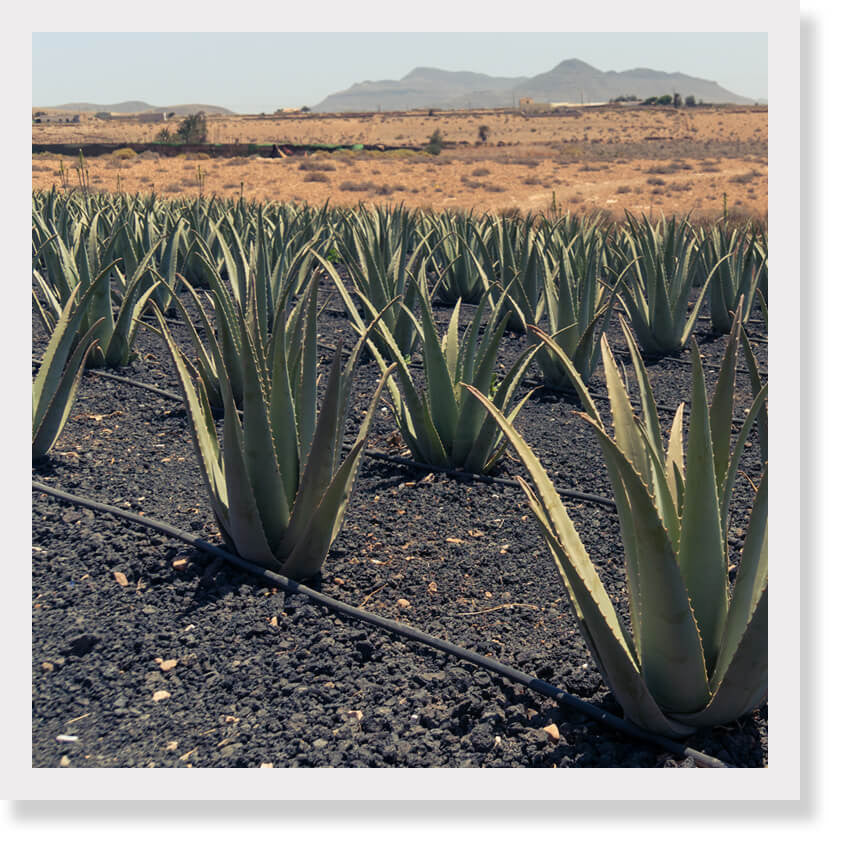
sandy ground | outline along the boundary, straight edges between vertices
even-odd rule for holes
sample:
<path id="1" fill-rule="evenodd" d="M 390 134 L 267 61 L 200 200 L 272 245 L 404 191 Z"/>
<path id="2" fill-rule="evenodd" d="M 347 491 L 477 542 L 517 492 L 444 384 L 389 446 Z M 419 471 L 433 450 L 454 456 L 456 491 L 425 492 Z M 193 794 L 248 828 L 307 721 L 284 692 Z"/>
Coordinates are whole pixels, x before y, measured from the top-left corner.
<path id="1" fill-rule="evenodd" d="M 361 201 L 415 207 L 474 209 L 480 211 L 605 210 L 620 217 L 624 210 L 716 216 L 722 212 L 725 194 L 730 212 L 763 219 L 767 211 L 767 111 L 754 109 L 649 110 L 608 108 L 598 111 L 578 111 L 579 116 L 526 117 L 512 112 L 436 115 L 371 115 L 366 118 L 210 118 L 210 137 L 213 141 L 395 144 L 419 145 L 437 128 L 447 142 L 457 145 L 436 156 L 411 151 L 319 154 L 282 159 L 190 157 L 163 158 L 149 152 L 123 159 L 108 155 L 87 160 L 91 187 L 97 191 L 152 192 L 166 197 L 206 195 L 264 200 L 288 200 L 349 206 Z M 150 127 L 103 121 L 72 126 L 33 126 L 33 142 L 79 142 L 74 133 L 99 134 L 98 140 L 141 141 L 153 138 Z M 78 187 L 78 174 L 71 159 L 33 154 L 33 188 Z M 478 125 L 488 125 L 488 142 L 477 142 Z"/>
<path id="2" fill-rule="evenodd" d="M 695 141 L 766 142 L 768 130 L 768 115 L 765 108 L 697 108 L 693 109 L 605 107 L 601 108 L 572 109 L 564 114 L 524 114 L 514 111 L 458 111 L 436 112 L 431 116 L 422 112 L 354 115 L 317 115 L 208 117 L 208 140 L 212 143 L 236 142 L 247 143 L 293 143 L 419 145 L 426 143 L 434 131 L 439 130 L 446 141 L 471 145 L 478 140 L 480 125 L 488 126 L 488 144 L 531 144 L 588 141 L 638 142 L 653 138 L 689 139 Z M 84 121 L 78 124 L 32 126 L 32 143 L 144 142 L 153 141 L 165 125 L 173 133 L 179 123 L 139 123 L 120 120 L 97 120 L 83 115 Z"/>

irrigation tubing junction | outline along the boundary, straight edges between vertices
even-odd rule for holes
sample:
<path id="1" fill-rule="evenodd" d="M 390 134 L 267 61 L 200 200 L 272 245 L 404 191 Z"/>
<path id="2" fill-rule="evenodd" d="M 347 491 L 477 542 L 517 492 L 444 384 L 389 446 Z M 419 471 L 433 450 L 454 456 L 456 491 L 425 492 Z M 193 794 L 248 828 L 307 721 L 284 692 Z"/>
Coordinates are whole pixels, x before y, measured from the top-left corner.
<path id="1" fill-rule="evenodd" d="M 225 550 L 161 521 L 117 508 L 94 500 L 70 494 L 37 481 L 32 481 L 33 492 L 41 492 L 67 503 L 118 517 L 182 541 L 201 551 L 219 558 L 291 594 L 300 594 L 339 614 L 374 626 L 407 639 L 412 640 L 496 674 L 555 701 L 562 706 L 575 710 L 602 725 L 638 740 L 659 746 L 668 752 L 683 758 L 689 758 L 702 767 L 728 767 L 723 761 L 673 740 L 643 730 L 631 723 L 574 696 L 536 677 L 531 676 L 515 668 L 411 627 L 339 601 L 281 575 L 244 560 Z"/>

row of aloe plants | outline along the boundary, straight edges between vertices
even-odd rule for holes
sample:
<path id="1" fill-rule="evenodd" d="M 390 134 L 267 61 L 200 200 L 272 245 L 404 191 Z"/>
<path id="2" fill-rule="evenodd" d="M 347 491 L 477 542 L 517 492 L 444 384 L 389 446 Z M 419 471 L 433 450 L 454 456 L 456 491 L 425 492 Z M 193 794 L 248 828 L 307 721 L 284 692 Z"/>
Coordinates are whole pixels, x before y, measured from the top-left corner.
<path id="1" fill-rule="evenodd" d="M 599 345 L 612 407 L 614 438 L 609 437 L 572 354 L 557 342 L 557 332 L 540 330 L 512 296 L 532 289 L 528 267 L 515 263 L 506 286 L 482 273 L 483 290 L 466 332 L 459 336 L 459 297 L 443 338 L 438 336 L 423 264 L 401 282 L 402 267 L 440 248 L 430 232 L 413 237 L 385 220 L 375 252 L 358 234 L 376 228 L 371 221 L 345 220 L 325 246 L 302 253 L 309 265 L 280 271 L 262 261 L 258 246 L 227 239 L 218 227 L 214 233 L 223 264 L 206 241 L 197 238 L 199 272 L 210 286 L 211 310 L 203 315 L 204 338 L 192 327 L 195 355 L 189 356 L 174 343 L 163 309 L 148 295 L 156 321 L 177 369 L 195 449 L 225 543 L 244 557 L 303 581 L 317 576 L 341 525 L 378 399 L 387 388 L 399 428 L 417 459 L 487 472 L 510 442 L 532 481 L 520 481 L 572 602 L 586 643 L 629 719 L 659 733 L 680 737 L 701 726 L 724 723 L 752 710 L 766 696 L 767 476 L 757 491 L 735 586 L 729 586 L 728 511 L 741 453 L 756 420 L 765 456 L 766 391 L 742 328 L 744 297 L 733 311 L 725 357 L 712 402 L 707 404 L 701 360 L 692 338 L 693 384 L 689 436 L 684 446 L 684 408 L 679 406 L 665 447 L 642 357 L 627 325 L 624 331 L 644 406 L 636 418 L 603 333 L 589 333 Z M 512 406 L 527 361 L 550 353 L 579 397 L 602 448 L 615 493 L 626 554 L 631 630 L 622 625 L 544 469 L 512 424 L 525 399 Z M 60 424 L 69 407 L 44 422 L 41 401 L 57 402 L 57 389 L 73 390 L 102 318 L 88 325 L 100 281 L 94 279 L 80 296 L 78 283 L 62 307 L 33 390 L 33 427 Z M 317 288 L 322 266 L 335 282 L 358 338 L 343 368 L 341 348 L 336 349 L 318 410 Z M 367 345 L 383 371 L 351 451 L 343 458 L 344 431 L 356 362 Z M 755 399 L 733 447 L 731 441 L 737 345 L 741 341 L 751 374 Z M 502 382 L 494 374 L 499 338 L 517 313 L 531 340 Z M 423 347 L 425 389 L 417 391 L 405 347 L 394 335 L 402 318 Z M 349 268 L 354 291 L 349 290 L 328 258 L 334 248 L 346 253 L 349 240 L 373 259 L 369 267 Z M 616 252 L 579 233 L 564 245 L 569 258 Z M 410 289 L 410 296 L 386 293 L 378 306 L 365 286 L 381 277 Z M 186 321 L 190 318 L 175 290 L 154 270 L 152 290 L 163 289 Z M 202 298 L 182 274 L 189 298 L 202 310 Z M 222 404 L 221 442 L 212 403 Z M 536 304 L 549 301 L 545 289 L 531 292 Z"/>
<path id="2" fill-rule="evenodd" d="M 419 272 L 424 268 L 438 302 L 476 304 L 490 287 L 496 300 L 505 292 L 510 328 L 522 332 L 536 324 L 550 332 L 587 379 L 596 360 L 598 338 L 615 307 L 627 314 L 645 354 L 666 354 L 684 349 L 706 300 L 713 330 L 725 334 L 740 298 L 746 321 L 756 303 L 766 315 L 768 260 L 766 232 L 749 224 L 693 228 L 687 218 L 653 221 L 628 214 L 623 225 L 568 215 L 556 219 L 410 211 L 402 207 L 352 210 L 211 200 L 167 201 L 138 196 L 75 196 L 50 192 L 33 194 L 33 276 L 39 313 L 50 331 L 72 289 L 98 283 L 97 311 L 107 320 L 102 342 L 88 363 L 127 363 L 138 317 L 150 295 L 166 312 L 183 279 L 196 286 L 209 284 L 208 257 L 219 276 L 240 281 L 253 272 L 265 284 L 257 296 L 262 306 L 272 307 L 272 293 L 289 273 L 298 278 L 298 293 L 307 281 L 310 250 L 344 263 L 356 289 L 379 309 L 398 296 L 402 302 L 388 310 L 386 321 L 404 354 L 410 354 L 417 338 L 408 313 L 416 309 Z M 541 367 L 546 385 L 567 387 L 566 377 L 557 362 L 544 355 Z M 698 294 L 687 312 L 692 291 Z"/>

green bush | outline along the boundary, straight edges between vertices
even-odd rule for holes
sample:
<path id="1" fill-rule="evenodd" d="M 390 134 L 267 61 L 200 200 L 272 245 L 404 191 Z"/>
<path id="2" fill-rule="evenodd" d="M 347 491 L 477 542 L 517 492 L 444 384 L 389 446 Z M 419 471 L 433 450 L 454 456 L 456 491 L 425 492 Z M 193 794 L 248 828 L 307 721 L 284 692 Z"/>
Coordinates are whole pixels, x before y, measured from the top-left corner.
<path id="1" fill-rule="evenodd" d="M 188 144 L 204 143 L 207 139 L 207 123 L 205 114 L 202 111 L 197 113 L 188 115 L 179 125 L 176 132 L 176 137 L 182 142 Z"/>
<path id="2" fill-rule="evenodd" d="M 437 128 L 431 135 L 428 142 L 424 148 L 425 151 L 432 155 L 439 155 L 443 147 L 444 141 L 440 131 Z"/>

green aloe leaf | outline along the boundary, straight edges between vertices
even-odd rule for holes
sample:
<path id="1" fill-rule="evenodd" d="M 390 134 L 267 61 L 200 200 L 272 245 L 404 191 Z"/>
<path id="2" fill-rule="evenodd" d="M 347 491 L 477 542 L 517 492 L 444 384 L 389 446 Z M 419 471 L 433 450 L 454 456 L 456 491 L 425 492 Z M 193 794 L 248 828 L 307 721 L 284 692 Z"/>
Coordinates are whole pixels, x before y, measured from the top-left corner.
<path id="1" fill-rule="evenodd" d="M 635 540 L 637 570 L 639 578 L 640 618 L 639 651 L 642 673 L 653 696 L 665 711 L 684 712 L 702 708 L 710 696 L 701 639 L 680 565 L 668 533 L 658 513 L 655 501 L 644 481 L 620 448 L 592 419 L 586 417 L 596 431 L 616 494 L 625 489 Z M 628 535 L 623 529 L 624 544 Z"/>
<path id="2" fill-rule="evenodd" d="M 684 508 L 681 523 L 680 566 L 703 642 L 706 664 L 710 670 L 715 665 L 728 607 L 727 557 L 722 529 L 714 461 L 713 445 L 703 370 L 695 340 L 691 340 L 693 371 L 693 391 L 686 457 Z"/>

